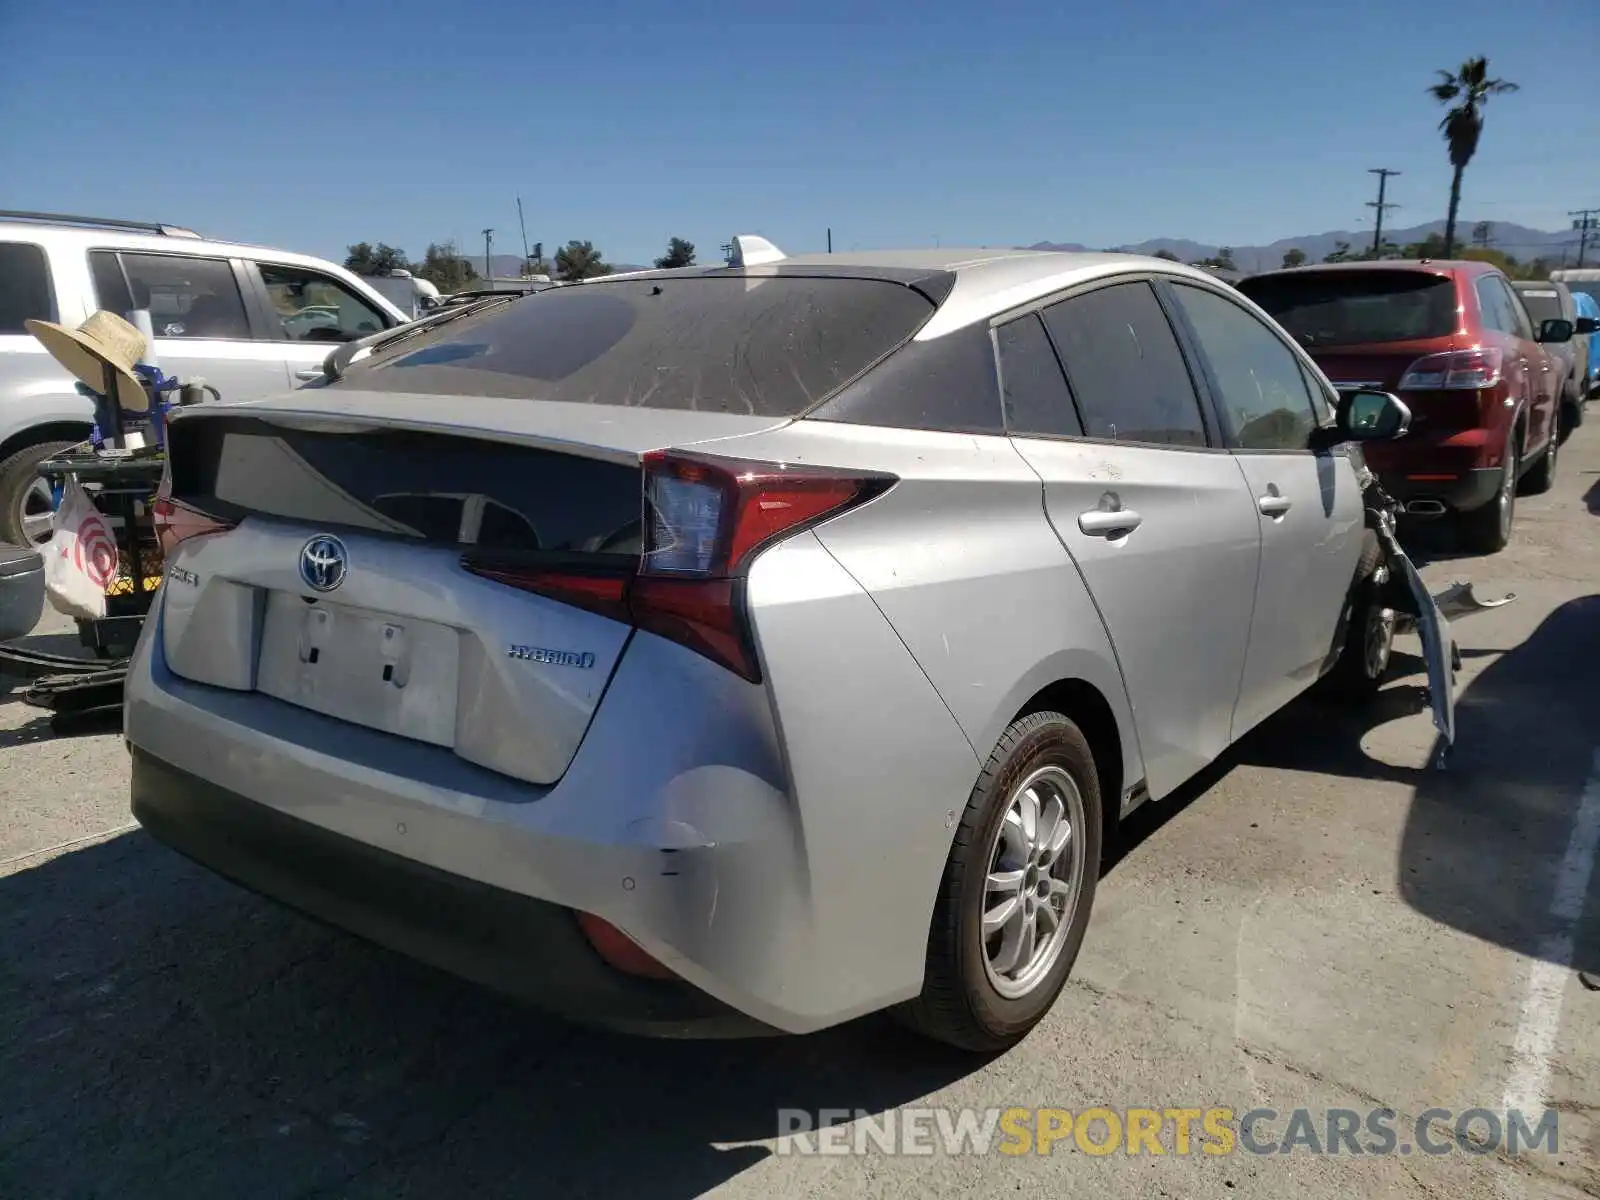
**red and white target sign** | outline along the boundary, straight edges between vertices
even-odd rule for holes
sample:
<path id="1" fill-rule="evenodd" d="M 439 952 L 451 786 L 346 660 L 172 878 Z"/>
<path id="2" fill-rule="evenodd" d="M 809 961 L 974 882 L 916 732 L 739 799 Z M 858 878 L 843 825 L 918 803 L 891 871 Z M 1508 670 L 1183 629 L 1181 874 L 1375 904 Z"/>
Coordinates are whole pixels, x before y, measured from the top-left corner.
<path id="1" fill-rule="evenodd" d="M 99 513 L 91 511 L 83 516 L 73 543 L 73 552 L 75 564 L 93 584 L 103 590 L 109 588 L 116 578 L 119 564 L 119 552 L 109 526 Z"/>

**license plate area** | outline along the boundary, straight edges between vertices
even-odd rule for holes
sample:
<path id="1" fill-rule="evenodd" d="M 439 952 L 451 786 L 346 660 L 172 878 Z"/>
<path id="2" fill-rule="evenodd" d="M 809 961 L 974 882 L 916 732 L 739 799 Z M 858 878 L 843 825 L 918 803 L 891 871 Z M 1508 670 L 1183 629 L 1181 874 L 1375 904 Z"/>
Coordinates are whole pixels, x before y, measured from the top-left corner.
<path id="1" fill-rule="evenodd" d="M 291 704 L 363 726 L 444 747 L 454 748 L 460 656 L 460 633 L 437 623 L 319 601 L 311 603 L 291 593 L 271 591 L 267 597 L 256 675 L 258 692 Z"/>

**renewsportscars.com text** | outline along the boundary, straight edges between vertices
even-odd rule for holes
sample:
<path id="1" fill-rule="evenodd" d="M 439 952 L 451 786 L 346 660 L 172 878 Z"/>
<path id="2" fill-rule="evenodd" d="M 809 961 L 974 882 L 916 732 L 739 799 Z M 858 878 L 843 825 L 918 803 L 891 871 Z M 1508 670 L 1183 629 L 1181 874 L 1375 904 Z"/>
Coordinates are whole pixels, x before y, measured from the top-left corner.
<path id="1" fill-rule="evenodd" d="M 877 1113 L 843 1109 L 779 1109 L 776 1153 L 783 1155 L 984 1155 L 992 1153 L 1023 1155 L 1073 1151 L 1093 1155 L 1292 1155 L 1367 1156 L 1557 1152 L 1559 1144 L 1557 1113 L 1552 1109 L 1529 1115 L 1517 1110 L 1431 1108 L 1410 1119 L 1391 1109 L 1248 1109 L 1192 1107 L 954 1109 L 938 1107 L 906 1107 Z"/>

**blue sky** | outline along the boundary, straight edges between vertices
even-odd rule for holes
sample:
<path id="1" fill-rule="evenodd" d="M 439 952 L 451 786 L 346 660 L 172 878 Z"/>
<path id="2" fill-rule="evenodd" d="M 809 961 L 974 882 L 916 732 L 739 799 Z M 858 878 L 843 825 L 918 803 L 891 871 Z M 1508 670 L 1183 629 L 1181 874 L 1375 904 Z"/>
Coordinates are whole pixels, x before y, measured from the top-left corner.
<path id="1" fill-rule="evenodd" d="M 1405 172 L 1390 183 L 1397 227 L 1443 217 L 1450 175 L 1428 86 L 1434 69 L 1486 52 L 1495 74 L 1521 82 L 1522 92 L 1491 102 L 1485 140 L 1466 180 L 1463 216 L 1562 229 L 1569 209 L 1600 204 L 1600 8 L 1583 0 L 1417 0 L 1386 6 L 1360 0 L 1028 4 L 717 3 L 628 0 L 388 0 L 275 0 L 251 5 L 0 0 L 0 206 L 187 222 L 203 232 L 340 258 L 350 241 L 388 241 L 419 257 L 429 241 L 449 239 L 481 255 L 483 226 L 496 227 L 496 252 L 520 251 L 515 197 L 523 197 L 530 242 L 590 238 L 611 261 L 645 262 L 674 234 L 690 238 L 707 258 L 733 232 L 760 232 L 790 251 L 822 248 L 830 225 L 836 247 L 1077 241 L 1101 247 L 1165 235 L 1236 245 L 1362 225 L 1378 165 Z"/>

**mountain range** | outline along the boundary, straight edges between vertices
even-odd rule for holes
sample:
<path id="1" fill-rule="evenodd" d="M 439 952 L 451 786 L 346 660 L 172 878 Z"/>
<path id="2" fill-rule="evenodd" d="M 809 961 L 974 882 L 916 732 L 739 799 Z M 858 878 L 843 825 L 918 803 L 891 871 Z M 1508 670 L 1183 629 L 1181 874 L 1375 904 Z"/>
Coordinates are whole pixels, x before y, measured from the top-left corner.
<path id="1" fill-rule="evenodd" d="M 1278 268 L 1286 251 L 1298 247 L 1312 263 L 1319 262 L 1343 242 L 1358 250 L 1370 246 L 1373 232 L 1341 230 L 1283 238 L 1261 245 L 1232 245 L 1233 259 L 1241 270 L 1248 272 Z M 1558 259 L 1575 256 L 1578 235 L 1571 231 L 1545 232 L 1509 222 L 1489 222 L 1490 246 L 1525 262 L 1539 257 Z M 1093 247 L 1074 242 L 1039 241 L 1026 249 L 1079 251 L 1101 248 L 1144 255 L 1166 250 L 1187 263 L 1215 256 L 1223 247 L 1183 238 L 1160 237 L 1113 247 Z M 1401 246 L 1423 240 L 1430 234 L 1444 232 L 1444 221 L 1384 230 L 1384 240 Z M 524 260 L 515 254 L 493 254 L 490 261 L 495 278 L 517 278 Z M 1458 237 L 1469 245 L 1476 223 L 1464 220 L 1458 221 Z M 616 272 L 647 269 L 641 264 L 611 264 Z M 480 273 L 483 269 L 483 255 L 464 255 Z M 703 255 L 701 261 L 715 261 Z"/>
<path id="2" fill-rule="evenodd" d="M 1358 250 L 1371 246 L 1373 232 L 1342 230 L 1284 238 L 1262 245 L 1232 245 L 1235 264 L 1246 272 L 1278 268 L 1286 251 L 1298 247 L 1314 264 L 1335 251 L 1341 241 Z M 1499 249 L 1524 262 L 1539 257 L 1558 259 L 1576 251 L 1577 235 L 1571 231 L 1547 232 L 1507 222 L 1489 222 L 1490 248 Z M 1164 249 L 1188 263 L 1217 255 L 1222 247 L 1186 239 L 1160 237 L 1133 244 L 1104 248 L 1131 253 L 1152 254 Z M 1430 234 L 1444 232 L 1444 220 L 1425 224 L 1384 230 L 1384 240 L 1401 246 L 1423 240 Z M 1044 241 L 1033 244 L 1029 249 L 1054 250 L 1084 250 L 1093 248 L 1078 243 Z M 1470 243 L 1475 223 L 1463 220 L 1458 221 L 1458 238 Z"/>

